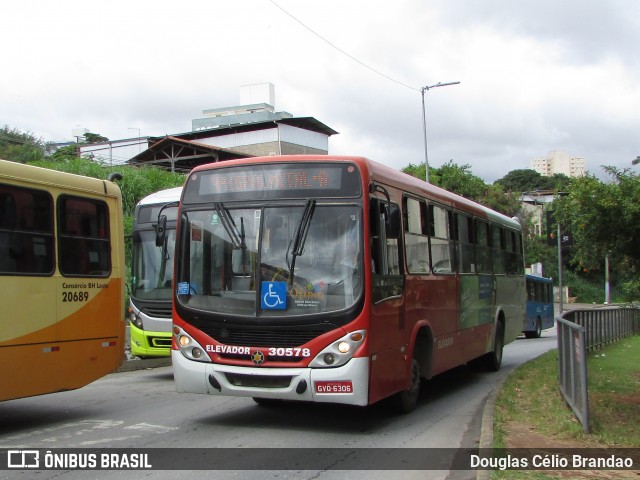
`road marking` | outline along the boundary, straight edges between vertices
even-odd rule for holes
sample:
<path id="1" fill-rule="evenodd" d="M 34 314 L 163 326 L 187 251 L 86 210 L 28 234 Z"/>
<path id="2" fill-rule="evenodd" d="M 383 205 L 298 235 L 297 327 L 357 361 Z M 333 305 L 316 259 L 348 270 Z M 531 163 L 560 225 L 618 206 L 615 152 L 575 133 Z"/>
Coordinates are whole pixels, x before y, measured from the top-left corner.
<path id="1" fill-rule="evenodd" d="M 43 443 L 50 443 L 59 441 L 61 439 L 67 439 L 74 435 L 81 435 L 89 433 L 95 430 L 114 428 L 122 425 L 125 421 L 109 420 L 83 420 L 83 421 L 67 423 L 58 426 L 45 428 L 11 436 L 5 438 L 6 445 L 0 445 L 0 448 L 18 448 L 15 442 L 19 439 L 23 441 L 33 439 L 37 436 L 49 435 L 53 434 L 53 436 L 39 440 Z M 66 429 L 71 429 L 77 427 L 86 427 L 78 431 L 73 431 L 69 433 L 62 431 Z M 29 445 L 29 442 L 24 445 Z"/>
<path id="2" fill-rule="evenodd" d="M 160 425 L 156 425 L 145 423 L 140 423 L 129 426 L 123 428 L 125 429 L 132 429 L 145 431 L 153 433 L 157 433 L 160 434 L 169 432 L 178 429 L 178 427 L 169 427 Z"/>

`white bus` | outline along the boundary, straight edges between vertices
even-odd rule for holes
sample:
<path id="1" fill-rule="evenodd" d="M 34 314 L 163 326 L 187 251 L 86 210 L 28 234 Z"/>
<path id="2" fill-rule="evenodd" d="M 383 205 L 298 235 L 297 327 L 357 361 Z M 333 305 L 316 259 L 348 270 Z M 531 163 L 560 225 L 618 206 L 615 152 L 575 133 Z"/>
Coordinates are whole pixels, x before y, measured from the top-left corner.
<path id="1" fill-rule="evenodd" d="M 171 287 L 174 261 L 175 229 L 178 203 L 183 187 L 176 187 L 151 194 L 144 198 L 137 204 L 134 215 L 130 307 L 130 333 L 131 353 L 139 357 L 170 357 L 171 339 L 172 311 L 171 307 L 172 293 Z M 160 216 L 166 217 L 164 241 L 159 247 L 156 243 L 156 234 Z"/>

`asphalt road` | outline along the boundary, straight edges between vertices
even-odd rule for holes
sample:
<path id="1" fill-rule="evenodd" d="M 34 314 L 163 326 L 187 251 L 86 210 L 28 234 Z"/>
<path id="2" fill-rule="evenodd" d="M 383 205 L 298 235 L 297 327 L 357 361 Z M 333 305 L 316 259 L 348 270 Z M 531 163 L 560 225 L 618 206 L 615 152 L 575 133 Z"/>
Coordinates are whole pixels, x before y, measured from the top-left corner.
<path id="1" fill-rule="evenodd" d="M 497 373 L 478 372 L 463 366 L 423 384 L 419 406 L 414 412 L 403 416 L 392 413 L 384 403 L 364 408 L 290 402 L 274 407 L 257 406 L 251 399 L 175 393 L 171 366 L 145 368 L 141 360 L 131 360 L 137 368 L 109 375 L 79 390 L 0 403 L 0 448 L 22 449 L 37 448 L 121 448 L 133 453 L 148 448 L 168 448 L 170 458 L 180 448 L 224 448 L 227 455 L 221 464 L 211 465 L 212 471 L 198 471 L 199 465 L 177 458 L 172 467 L 180 470 L 118 471 L 81 471 L 75 470 L 33 471 L 0 471 L 0 478 L 57 479 L 167 478 L 178 479 L 204 475 L 208 478 L 239 479 L 255 478 L 300 479 L 355 479 L 398 478 L 475 479 L 474 471 L 421 470 L 372 470 L 381 460 L 371 457 L 371 465 L 348 471 L 349 456 L 329 455 L 352 449 L 363 449 L 373 456 L 409 447 L 432 448 L 459 448 L 478 446 L 482 416 L 487 399 L 496 386 L 517 366 L 556 346 L 555 328 L 543 332 L 542 338 L 533 340 L 520 338 L 505 348 L 502 369 Z M 306 467 L 304 456 L 292 467 L 273 470 L 245 470 L 245 465 L 256 465 L 256 455 L 264 455 L 264 448 L 274 449 L 269 457 L 296 448 L 305 448 L 311 468 Z M 319 449 L 327 453 L 326 463 L 317 463 L 313 452 Z M 227 470 L 219 470 L 222 463 Z"/>

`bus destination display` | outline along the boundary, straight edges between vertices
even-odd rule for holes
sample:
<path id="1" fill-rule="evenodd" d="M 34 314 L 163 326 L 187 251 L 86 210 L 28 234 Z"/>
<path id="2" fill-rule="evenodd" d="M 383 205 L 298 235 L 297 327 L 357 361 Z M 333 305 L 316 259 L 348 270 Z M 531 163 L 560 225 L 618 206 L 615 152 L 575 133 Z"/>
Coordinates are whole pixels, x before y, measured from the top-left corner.
<path id="1" fill-rule="evenodd" d="M 309 195 L 314 196 L 347 196 L 351 197 L 360 195 L 359 181 L 356 168 L 352 165 L 331 166 L 325 165 L 288 165 L 279 164 L 232 168 L 225 168 L 202 172 L 191 177 L 198 185 L 197 194 L 194 190 L 195 185 L 187 185 L 187 202 L 196 195 L 201 198 L 206 196 L 208 200 L 222 196 L 226 198 L 230 195 L 237 199 L 250 197 L 257 198 L 298 198 Z"/>
<path id="2" fill-rule="evenodd" d="M 235 169 L 224 172 L 220 171 L 210 175 L 206 182 L 201 183 L 201 194 L 213 194 L 273 190 L 302 190 L 315 189 L 330 190 L 341 189 L 341 168 L 306 168 L 304 169 L 283 169 L 254 171 L 256 170 Z"/>

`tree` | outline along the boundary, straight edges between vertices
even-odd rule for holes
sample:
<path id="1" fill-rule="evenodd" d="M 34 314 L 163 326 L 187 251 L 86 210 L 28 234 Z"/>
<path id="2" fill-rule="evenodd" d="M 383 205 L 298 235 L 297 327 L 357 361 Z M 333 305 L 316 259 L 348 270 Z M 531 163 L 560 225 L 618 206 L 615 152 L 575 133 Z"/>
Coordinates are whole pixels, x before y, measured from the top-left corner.
<path id="1" fill-rule="evenodd" d="M 640 213 L 640 177 L 627 169 L 621 170 L 614 167 L 604 167 L 605 172 L 612 176 L 612 181 L 605 183 L 590 175 L 573 180 L 568 190 L 568 195 L 556 199 L 553 204 L 555 219 L 571 231 L 573 239 L 572 256 L 574 265 L 580 266 L 585 271 L 601 268 L 605 257 L 609 257 L 612 263 L 625 277 L 626 283 L 638 285 L 638 271 L 640 271 Z M 629 293 L 638 294 L 638 290 Z"/>
<path id="2" fill-rule="evenodd" d="M 434 171 L 432 175 L 430 172 L 430 179 L 432 183 L 440 187 L 469 199 L 476 201 L 480 201 L 484 197 L 487 186 L 482 179 L 472 174 L 470 165 L 459 166 L 451 160 Z"/>
<path id="3" fill-rule="evenodd" d="M 519 197 L 513 192 L 505 191 L 501 185 L 494 185 L 496 184 L 486 186 L 483 196 L 476 201 L 490 208 L 510 217 L 520 217 L 523 210 Z M 526 219 L 526 222 L 521 221 L 523 228 L 531 221 L 530 217 Z"/>
<path id="4" fill-rule="evenodd" d="M 92 144 L 96 143 L 100 143 L 109 141 L 109 139 L 99 134 L 93 133 L 87 133 L 84 135 L 85 141 L 82 143 Z"/>
<path id="5" fill-rule="evenodd" d="M 541 174 L 534 170 L 530 169 L 517 169 L 509 172 L 502 178 L 495 181 L 494 183 L 502 186 L 505 190 L 518 192 L 533 191 L 539 189 L 543 189 L 541 186 L 544 182 Z"/>
<path id="6" fill-rule="evenodd" d="M 451 161 L 437 169 L 430 168 L 430 179 L 431 183 L 452 192 L 479 203 L 512 217 L 517 215 L 521 208 L 519 200 L 513 193 L 505 191 L 501 185 L 486 185 L 482 179 L 472 174 L 469 165 L 460 166 Z M 425 178 L 424 163 L 416 166 L 411 164 L 401 171 L 421 179 Z"/>
<path id="7" fill-rule="evenodd" d="M 425 180 L 426 176 L 425 163 L 422 163 L 418 165 L 410 164 L 406 167 L 401 170 L 403 172 L 410 175 L 422 180 Z M 430 169 L 430 173 L 431 171 L 434 169 Z"/>
<path id="8" fill-rule="evenodd" d="M 63 147 L 57 148 L 48 158 L 49 160 L 54 161 L 60 161 L 71 160 L 77 158 L 77 144 L 68 145 Z"/>
<path id="9" fill-rule="evenodd" d="M 548 190 L 561 191 L 568 187 L 570 178 L 563 174 L 555 174 L 551 177 L 543 176 L 535 170 L 529 169 L 517 169 L 509 172 L 502 178 L 493 183 L 502 185 L 506 191 L 522 193 L 523 192 L 541 190 Z"/>
<path id="10" fill-rule="evenodd" d="M 5 125 L 0 131 L 0 158 L 21 163 L 26 163 L 44 158 L 45 145 L 42 139 L 39 139 L 29 133 L 22 132 L 17 129 L 11 129 Z"/>
<path id="11" fill-rule="evenodd" d="M 478 200 L 483 196 L 486 186 L 482 179 L 473 175 L 470 171 L 470 165 L 457 166 L 451 159 L 448 163 L 437 169 L 430 168 L 430 183 L 467 198 L 474 200 Z M 403 172 L 423 180 L 425 179 L 425 163 L 418 165 L 409 164 L 409 166 L 402 169 Z"/>
<path id="12" fill-rule="evenodd" d="M 574 254 L 584 265 L 592 265 L 607 254 L 614 251 L 629 258 L 640 266 L 640 251 L 638 247 L 640 240 L 640 178 L 626 169 L 620 170 L 614 167 L 604 167 L 605 171 L 614 178 L 612 182 L 605 183 L 590 175 L 574 180 L 567 195 L 556 200 L 553 204 L 556 220 L 571 230 L 575 246 Z"/>

